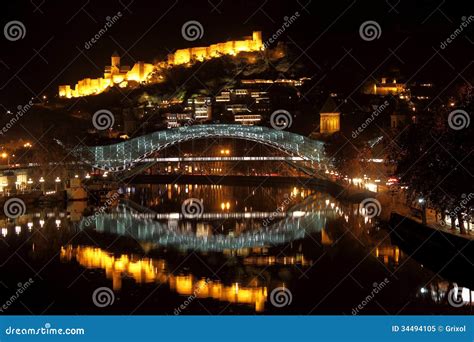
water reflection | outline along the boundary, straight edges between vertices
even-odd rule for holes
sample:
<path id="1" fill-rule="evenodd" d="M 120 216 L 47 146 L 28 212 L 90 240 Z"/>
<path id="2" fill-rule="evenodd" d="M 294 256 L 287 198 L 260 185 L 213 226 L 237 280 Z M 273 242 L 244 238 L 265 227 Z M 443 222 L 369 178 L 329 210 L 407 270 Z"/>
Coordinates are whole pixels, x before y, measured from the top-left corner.
<path id="1" fill-rule="evenodd" d="M 167 262 L 163 259 L 140 258 L 135 256 L 123 254 L 117 257 L 101 249 L 87 246 L 79 246 L 75 247 L 68 245 L 61 248 L 60 259 L 64 262 L 75 260 L 82 266 L 91 269 L 104 269 L 107 278 L 112 280 L 112 286 L 115 291 L 121 290 L 123 277 L 132 277 L 138 284 L 153 283 L 168 284 L 169 288 L 179 294 L 185 296 L 193 294 L 199 298 L 209 298 L 224 302 L 250 305 L 254 307 L 256 312 L 264 311 L 268 291 L 266 286 L 261 286 L 256 278 L 250 284 L 243 286 L 237 282 L 230 285 L 224 285 L 219 281 L 207 280 L 203 278 L 199 279 L 191 274 L 174 275 L 169 272 Z M 284 262 L 294 262 L 298 259 L 291 258 Z M 249 258 L 248 262 L 253 262 Z M 261 258 L 260 262 L 265 261 Z"/>
<path id="2" fill-rule="evenodd" d="M 474 306 L 474 291 L 466 287 L 459 287 L 457 283 L 441 280 L 437 280 L 439 281 L 434 281 L 419 289 L 419 296 L 425 299 L 427 299 L 437 304 L 442 304 L 460 307 L 465 306 Z"/>
<path id="3" fill-rule="evenodd" d="M 429 282 L 443 280 L 430 270 L 428 262 L 423 265 L 404 254 L 398 246 L 393 244 L 389 232 L 362 215 L 357 203 L 340 202 L 327 193 L 293 188 L 258 188 L 233 186 L 151 185 L 122 189 L 125 194 L 118 205 L 111 206 L 95 215 L 99 208 L 77 201 L 67 208 L 38 208 L 16 219 L 0 219 L 0 260 L 9 260 L 0 274 L 0 280 L 8 285 L 18 283 L 31 269 L 25 266 L 25 261 L 33 266 L 43 279 L 38 288 L 44 285 L 44 291 L 33 296 L 28 307 L 46 307 L 52 302 L 50 313 L 65 313 L 66 308 L 73 308 L 75 313 L 96 313 L 90 298 L 90 291 L 104 284 L 104 278 L 108 279 L 121 298 L 112 309 L 127 314 L 147 297 L 153 284 L 163 285 L 137 313 L 168 313 L 185 301 L 180 296 L 195 296 L 206 300 L 206 307 L 213 313 L 307 313 L 320 302 L 317 313 L 346 314 L 366 295 L 365 288 L 388 276 L 394 285 L 386 289 L 376 301 L 391 312 L 401 311 L 409 300 L 416 307 L 426 294 L 441 291 L 425 286 Z M 293 307 L 277 309 L 270 304 L 269 295 L 275 287 L 289 288 L 293 294 Z M 187 219 L 180 214 L 181 202 L 191 196 L 204 202 L 205 213 L 194 219 Z M 186 309 L 190 313 L 205 313 L 200 305 Z M 365 309 L 367 313 L 380 313 L 380 306 Z M 342 279 L 351 279 L 350 274 L 358 281 L 348 281 L 335 288 Z M 85 269 L 90 270 L 87 277 L 80 277 Z M 451 282 L 461 280 L 447 277 Z M 17 312 L 22 313 L 25 307 L 20 307 Z M 426 312 L 435 312 L 429 307 Z"/>
<path id="4" fill-rule="evenodd" d="M 80 229 L 93 228 L 97 231 L 130 236 L 137 240 L 144 242 L 150 242 L 158 246 L 172 245 L 184 249 L 190 249 L 204 251 L 222 251 L 226 249 L 234 249 L 281 244 L 291 241 L 304 238 L 305 235 L 321 231 L 329 220 L 339 216 L 344 216 L 344 210 L 323 196 L 312 195 L 290 208 L 285 212 L 258 212 L 254 211 L 246 213 L 204 213 L 198 218 L 191 220 L 186 220 L 181 213 L 152 213 L 146 208 L 138 208 L 130 202 L 126 202 L 108 213 L 86 217 L 79 224 Z M 214 224 L 210 221 L 224 221 L 233 228 L 227 231 L 219 230 L 215 233 L 220 224 Z M 262 224 L 262 219 L 270 217 L 274 218 L 270 224 Z M 326 243 L 330 242 L 326 235 Z"/>
<path id="5" fill-rule="evenodd" d="M 377 246 L 375 249 L 374 253 L 377 258 L 382 260 L 385 265 L 387 266 L 392 265 L 396 268 L 399 264 L 401 254 L 400 250 L 398 246 L 390 245 L 386 245 L 384 246 Z"/>

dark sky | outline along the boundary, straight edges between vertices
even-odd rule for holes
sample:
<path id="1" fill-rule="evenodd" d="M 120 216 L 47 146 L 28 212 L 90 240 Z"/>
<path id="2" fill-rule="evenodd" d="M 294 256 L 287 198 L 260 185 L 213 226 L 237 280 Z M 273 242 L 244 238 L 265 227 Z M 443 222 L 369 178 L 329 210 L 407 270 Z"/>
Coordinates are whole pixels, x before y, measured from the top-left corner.
<path id="1" fill-rule="evenodd" d="M 56 94 L 58 84 L 73 83 L 83 77 L 100 77 L 111 53 L 117 49 L 126 65 L 138 60 L 152 61 L 177 48 L 204 45 L 248 35 L 254 30 L 262 30 L 265 38 L 274 33 L 284 23 L 284 17 L 299 12 L 300 16 L 278 40 L 288 42 L 300 60 L 308 65 L 308 76 L 323 77 L 329 86 L 337 86 L 346 83 L 348 89 L 372 74 L 378 75 L 388 68 L 398 67 L 406 79 L 423 80 L 433 78 L 442 87 L 458 81 L 472 82 L 473 31 L 474 21 L 446 49 L 440 49 L 440 44 L 459 27 L 463 19 L 469 16 L 468 1 L 398 1 L 394 0 L 364 1 L 318 1 L 314 0 L 282 1 L 220 1 L 145 1 L 135 0 L 107 1 L 22 0 L 3 2 L 0 24 L 3 29 L 9 21 L 18 20 L 25 26 L 25 38 L 15 41 L 6 40 L 5 35 L 0 35 L 0 105 L 10 108 L 27 102 L 31 97 Z M 181 25 L 190 20 L 198 20 L 204 28 L 203 38 L 191 43 L 182 38 Z M 380 38 L 372 41 L 364 41 L 359 34 L 359 25 L 368 20 L 375 20 L 382 28 Z M 89 51 L 83 47 L 105 24 L 107 16 L 114 16 L 119 11 L 124 15 Z"/>

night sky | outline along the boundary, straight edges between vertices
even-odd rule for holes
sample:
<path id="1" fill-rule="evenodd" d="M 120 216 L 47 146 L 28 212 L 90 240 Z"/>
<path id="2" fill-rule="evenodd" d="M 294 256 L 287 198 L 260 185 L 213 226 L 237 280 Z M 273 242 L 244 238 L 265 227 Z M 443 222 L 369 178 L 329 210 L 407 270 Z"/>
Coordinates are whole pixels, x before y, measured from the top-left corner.
<path id="1" fill-rule="evenodd" d="M 0 22 L 2 28 L 12 20 L 22 21 L 26 29 L 25 38 L 15 41 L 10 41 L 0 36 L 0 104 L 6 108 L 27 102 L 31 97 L 56 95 L 58 84 L 74 84 L 79 79 L 87 77 L 101 77 L 104 66 L 109 64 L 110 55 L 116 50 L 123 57 L 123 65 L 142 60 L 150 62 L 162 59 L 173 49 L 191 46 L 203 46 L 251 34 L 252 30 L 262 30 L 265 39 L 282 26 L 285 16 L 292 16 L 297 10 L 300 16 L 279 39 L 288 43 L 308 69 L 308 76 L 322 79 L 326 86 L 349 92 L 369 75 L 379 76 L 389 69 L 397 69 L 408 79 L 423 81 L 435 81 L 441 89 L 457 82 L 472 81 L 472 48 L 474 23 L 444 49 L 440 49 L 441 42 L 448 38 L 469 13 L 466 1 L 395 1 L 271 1 L 143 1 L 136 0 L 104 1 L 49 1 L 34 0 L 4 2 Z M 188 42 L 181 36 L 181 25 L 190 20 L 197 20 L 204 26 L 204 34 L 200 40 Z M 368 20 L 377 20 L 382 30 L 380 38 L 372 41 L 363 41 L 359 35 L 359 25 Z M 87 51 L 84 46 L 105 24 L 107 16 L 114 16 L 119 10 L 123 17 Z"/>

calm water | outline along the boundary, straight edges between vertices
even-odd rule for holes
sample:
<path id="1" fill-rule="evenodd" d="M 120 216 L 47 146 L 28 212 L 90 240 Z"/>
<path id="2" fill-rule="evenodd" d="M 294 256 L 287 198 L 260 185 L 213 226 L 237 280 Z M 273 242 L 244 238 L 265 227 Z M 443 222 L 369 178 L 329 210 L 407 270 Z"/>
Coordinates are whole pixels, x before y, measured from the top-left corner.
<path id="1" fill-rule="evenodd" d="M 3 219 L 0 241 L 1 281 L 1 303 L 9 303 L 4 313 L 41 314 L 261 314 L 392 314 L 467 313 L 468 307 L 454 308 L 447 304 L 445 295 L 455 281 L 460 286 L 473 286 L 456 277 L 456 268 L 447 278 L 412 258 L 394 243 L 389 230 L 360 214 L 357 204 L 338 202 L 327 193 L 295 187 L 265 187 L 198 185 L 144 185 L 122 189 L 123 195 L 119 203 L 93 208 L 84 203 L 73 203 L 67 208 L 35 208 L 15 221 Z M 113 290 L 114 303 L 105 307 L 97 307 L 92 299 L 94 291 L 102 286 Z M 20 287 L 22 293 L 12 300 Z"/>

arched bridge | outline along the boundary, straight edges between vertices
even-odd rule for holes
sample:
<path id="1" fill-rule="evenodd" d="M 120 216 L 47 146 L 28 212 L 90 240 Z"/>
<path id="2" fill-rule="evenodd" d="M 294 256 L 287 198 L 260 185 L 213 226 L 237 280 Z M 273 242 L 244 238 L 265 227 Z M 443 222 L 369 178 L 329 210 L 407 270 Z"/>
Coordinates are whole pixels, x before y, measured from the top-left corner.
<path id="1" fill-rule="evenodd" d="M 315 162 L 314 168 L 319 169 L 329 163 L 324 154 L 324 147 L 322 142 L 310 139 L 300 135 L 286 131 L 257 126 L 229 125 L 221 125 L 199 125 L 177 128 L 156 132 L 119 143 L 105 146 L 81 147 L 76 149 L 72 152 L 84 161 L 96 168 L 112 172 L 128 170 L 136 164 L 141 162 L 154 153 L 181 142 L 209 138 L 232 138 L 253 141 L 273 147 L 291 156 L 300 157 L 303 161 Z"/>

